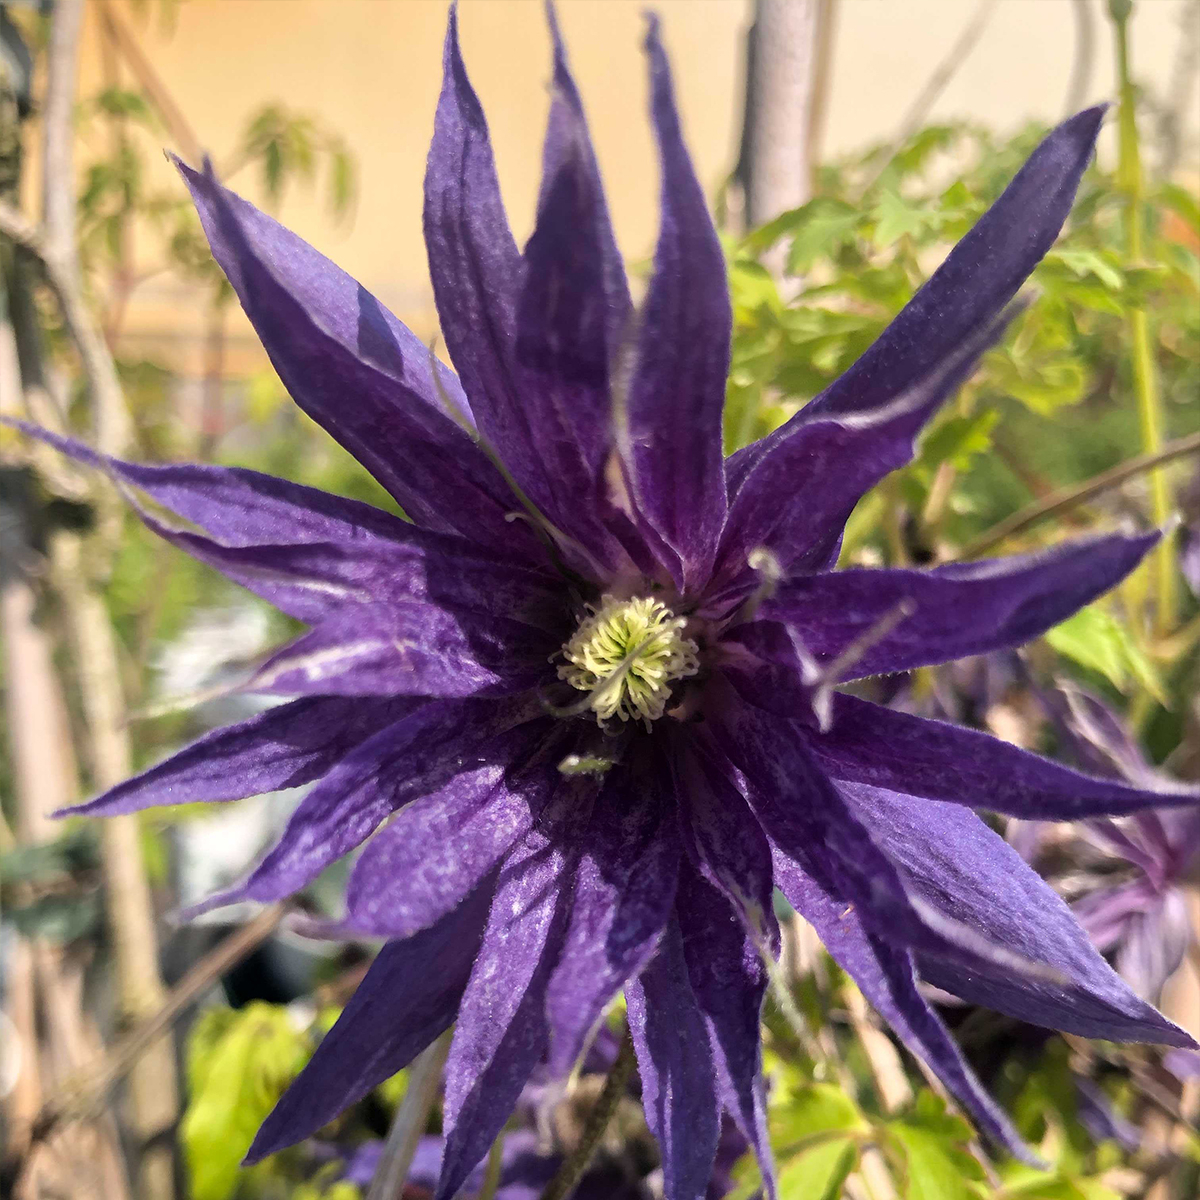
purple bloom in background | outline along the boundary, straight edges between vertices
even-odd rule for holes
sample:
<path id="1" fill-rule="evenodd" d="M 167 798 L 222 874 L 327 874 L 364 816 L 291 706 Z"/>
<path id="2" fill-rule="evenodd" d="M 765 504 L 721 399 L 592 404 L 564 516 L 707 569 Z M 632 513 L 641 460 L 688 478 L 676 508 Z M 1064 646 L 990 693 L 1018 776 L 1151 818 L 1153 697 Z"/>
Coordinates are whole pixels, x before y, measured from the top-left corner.
<path id="1" fill-rule="evenodd" d="M 580 105 L 556 31 L 553 93 L 535 232 L 521 251 L 507 228 L 483 112 L 463 67 L 452 10 L 426 184 L 424 233 L 451 374 L 370 295 L 310 247 L 203 172 L 181 166 L 213 249 L 292 397 L 387 488 L 411 520 L 245 469 L 100 464 L 158 506 L 142 518 L 161 535 L 312 627 L 265 663 L 250 687 L 289 702 L 212 734 L 78 810 L 101 815 L 184 801 L 223 801 L 315 781 L 282 838 L 242 885 L 210 902 L 286 898 L 364 842 L 348 886 L 346 927 L 389 939 L 344 1014 L 258 1134 L 252 1161 L 311 1134 L 457 1023 L 448 1059 L 439 1200 L 455 1195 L 482 1160 L 543 1056 L 559 1078 L 578 1060 L 610 1000 L 624 988 L 648 1121 L 661 1146 L 666 1200 L 704 1196 L 726 1112 L 751 1142 L 770 1177 L 758 1032 L 779 886 L 910 1049 L 928 1063 L 984 1131 L 1015 1154 L 1028 1153 L 918 989 L 917 975 L 956 995 L 1042 1025 L 1107 1039 L 1192 1044 L 1112 972 L 1057 895 L 972 810 L 1051 820 L 1126 813 L 1197 796 L 1084 776 L 975 731 L 892 711 L 832 690 L 845 681 L 986 652 L 1032 639 L 1112 586 L 1138 563 L 1157 536 L 1100 536 L 1027 556 L 923 570 L 833 570 L 844 521 L 865 491 L 910 459 L 921 426 L 1001 333 L 1012 298 L 1064 222 L 1103 115 L 1091 108 L 1052 131 L 994 205 L 864 357 L 771 437 L 723 460 L 720 434 L 732 322 L 722 252 L 682 137 L 656 20 L 647 32 L 652 118 L 662 170 L 661 231 L 645 303 L 633 309 Z"/>
<path id="2" fill-rule="evenodd" d="M 1095 819 L 1079 823 L 1078 830 L 1088 847 L 1071 855 L 1073 867 L 1061 884 L 1074 912 L 1098 949 L 1111 957 L 1118 972 L 1141 997 L 1155 1001 L 1169 977 L 1179 968 L 1193 936 L 1184 887 L 1200 866 L 1200 811 L 1159 809 L 1141 811 L 1124 820 Z M 1100 699 L 1075 687 L 1045 697 L 1067 750 L 1088 769 L 1129 780 L 1135 786 L 1149 788 L 1163 785 L 1162 776 L 1150 765 L 1121 719 Z M 1026 858 L 1037 854 L 1037 839 L 1031 841 Z"/>

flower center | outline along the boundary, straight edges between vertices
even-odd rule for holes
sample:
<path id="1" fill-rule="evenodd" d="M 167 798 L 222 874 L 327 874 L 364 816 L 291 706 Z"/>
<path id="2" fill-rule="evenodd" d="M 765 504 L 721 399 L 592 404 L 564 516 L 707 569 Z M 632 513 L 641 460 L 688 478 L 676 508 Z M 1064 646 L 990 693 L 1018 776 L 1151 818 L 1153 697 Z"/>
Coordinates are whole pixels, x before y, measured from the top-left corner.
<path id="1" fill-rule="evenodd" d="M 648 723 L 662 716 L 671 693 L 672 682 L 698 673 L 698 644 L 682 635 L 687 620 L 675 616 L 662 602 L 645 596 L 624 600 L 605 595 L 599 608 L 594 608 L 562 650 L 564 662 L 558 669 L 558 676 L 579 690 L 591 693 L 590 707 L 601 722 L 616 716 L 625 721 L 640 719 Z"/>

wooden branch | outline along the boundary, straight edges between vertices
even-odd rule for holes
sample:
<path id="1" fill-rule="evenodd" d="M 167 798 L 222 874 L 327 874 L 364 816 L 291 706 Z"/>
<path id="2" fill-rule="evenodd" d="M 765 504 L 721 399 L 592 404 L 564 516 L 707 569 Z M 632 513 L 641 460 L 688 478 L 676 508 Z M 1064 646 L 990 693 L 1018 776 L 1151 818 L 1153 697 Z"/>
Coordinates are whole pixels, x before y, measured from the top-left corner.
<path id="1" fill-rule="evenodd" d="M 207 989 L 272 935 L 279 926 L 286 911 L 285 905 L 277 904 L 265 909 L 249 923 L 232 933 L 195 964 L 171 991 L 162 1005 L 127 1033 L 101 1060 L 73 1085 L 52 1096 L 43 1104 L 36 1123 L 35 1136 L 44 1137 L 61 1121 L 83 1119 L 103 1109 L 112 1088 L 133 1069 L 142 1056 Z"/>
<path id="2" fill-rule="evenodd" d="M 975 557 L 1013 535 L 1089 500 L 1101 493 L 1116 487 L 1139 474 L 1145 473 L 1177 458 L 1200 453 L 1200 432 L 1171 441 L 1156 453 L 1139 455 L 1095 476 L 1081 484 L 1062 489 L 1043 499 L 1034 502 L 997 524 L 963 548 L 950 561 L 958 561 Z"/>

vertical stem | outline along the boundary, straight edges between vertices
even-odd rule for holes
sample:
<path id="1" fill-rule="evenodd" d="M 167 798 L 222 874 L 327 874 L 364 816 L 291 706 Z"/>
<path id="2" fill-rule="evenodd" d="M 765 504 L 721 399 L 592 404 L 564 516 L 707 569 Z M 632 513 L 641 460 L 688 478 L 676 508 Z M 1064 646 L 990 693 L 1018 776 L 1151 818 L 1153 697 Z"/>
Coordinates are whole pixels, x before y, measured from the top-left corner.
<path id="1" fill-rule="evenodd" d="M 540 1200 L 567 1200 L 589 1166 L 625 1090 L 635 1064 L 635 1054 L 631 1035 L 626 1028 L 617 1057 L 582 1131 L 578 1144 L 543 1191 Z"/>
<path id="2" fill-rule="evenodd" d="M 437 1097 L 438 1089 L 452 1040 L 452 1030 L 447 1030 L 418 1056 L 409 1069 L 408 1088 L 392 1122 L 376 1172 L 367 1195 L 367 1200 L 402 1200 L 406 1180 L 421 1137 L 424 1132 Z"/>
<path id="3" fill-rule="evenodd" d="M 1109 11 L 1114 27 L 1119 93 L 1118 126 L 1118 185 L 1127 197 L 1127 249 L 1130 265 L 1140 265 L 1144 254 L 1144 181 L 1136 120 L 1134 88 L 1130 71 L 1128 25 L 1133 0 L 1109 0 Z M 1148 314 L 1140 304 L 1129 312 L 1128 323 L 1131 345 L 1131 363 L 1143 450 L 1152 454 L 1160 451 L 1163 443 L 1163 412 Z M 1165 532 L 1154 553 L 1155 603 L 1153 629 L 1160 637 L 1168 634 L 1176 624 L 1178 598 L 1173 536 Z M 1174 510 L 1167 472 L 1160 467 L 1149 475 L 1153 520 L 1164 530 Z"/>

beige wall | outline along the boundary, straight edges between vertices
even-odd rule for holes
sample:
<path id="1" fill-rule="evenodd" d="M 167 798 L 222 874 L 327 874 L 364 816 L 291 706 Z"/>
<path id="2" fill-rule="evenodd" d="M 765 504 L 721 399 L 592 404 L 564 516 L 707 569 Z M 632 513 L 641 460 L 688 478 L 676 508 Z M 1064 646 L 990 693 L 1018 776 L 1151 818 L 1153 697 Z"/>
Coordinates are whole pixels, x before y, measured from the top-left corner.
<path id="1" fill-rule="evenodd" d="M 441 0 L 184 0 L 170 37 L 151 24 L 137 27 L 156 68 L 218 162 L 232 150 L 248 113 L 268 99 L 313 112 L 344 135 L 360 161 L 361 197 L 352 223 L 338 228 L 317 197 L 292 195 L 278 215 L 360 279 L 424 333 L 432 323 L 420 227 L 421 178 L 438 89 L 446 4 Z M 589 113 L 622 247 L 630 257 L 644 256 L 652 247 L 656 215 L 653 152 L 644 115 L 645 83 L 639 48 L 646 0 L 560 0 L 561 20 Z M 975 10 L 975 0 L 840 0 L 825 150 L 835 154 L 888 135 Z M 504 189 L 518 237 L 529 231 L 535 193 L 550 58 L 539 0 L 463 0 L 461 26 L 466 59 L 489 115 Z M 1071 63 L 1073 20 L 1071 0 L 999 0 L 987 30 L 934 109 L 935 116 L 973 116 L 1007 129 L 1032 116 L 1050 120 L 1061 115 Z M 690 143 L 705 185 L 716 185 L 732 162 L 741 118 L 741 38 L 752 7 L 750 0 L 659 0 Z M 143 287 L 129 319 L 132 333 L 171 332 L 170 344 L 183 347 L 182 367 L 195 363 L 197 315 L 177 283 L 161 278 Z M 1185 0 L 1139 0 L 1134 29 L 1134 60 L 1139 74 L 1161 89 L 1169 73 Z M 1098 59 L 1091 99 L 1112 94 L 1111 52 L 1103 0 L 1095 0 Z M 98 71 L 93 28 L 82 86 L 95 87 Z M 253 177 L 234 178 L 233 185 L 257 199 Z"/>

